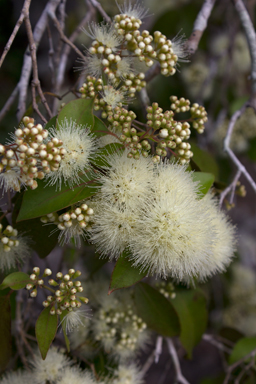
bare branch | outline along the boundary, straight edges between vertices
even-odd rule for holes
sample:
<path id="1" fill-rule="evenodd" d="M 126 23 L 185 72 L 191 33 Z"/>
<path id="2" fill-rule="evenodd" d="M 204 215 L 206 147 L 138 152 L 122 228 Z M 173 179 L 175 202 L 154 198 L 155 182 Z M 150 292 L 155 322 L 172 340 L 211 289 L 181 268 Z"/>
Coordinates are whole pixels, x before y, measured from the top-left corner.
<path id="1" fill-rule="evenodd" d="M 234 199 L 234 195 L 237 184 L 238 181 L 241 175 L 241 171 L 239 170 L 238 170 L 231 184 L 222 192 L 221 192 L 220 196 L 219 205 L 221 206 L 226 196 L 231 192 L 231 197 L 230 195 L 229 203 L 232 204 Z"/>
<path id="2" fill-rule="evenodd" d="M 91 4 L 98 10 L 105 20 L 109 23 L 111 23 L 112 20 L 111 19 L 104 10 L 101 5 L 97 0 L 90 0 Z"/>
<path id="3" fill-rule="evenodd" d="M 32 61 L 30 53 L 28 47 L 24 55 L 23 65 L 22 67 L 20 79 L 18 84 L 19 94 L 19 98 L 17 112 L 17 118 L 19 122 L 26 111 L 26 105 L 28 86 L 32 68 Z M 61 0 L 49 0 L 45 7 L 45 8 L 40 17 L 34 29 L 33 36 L 34 42 L 37 49 L 47 25 L 48 17 L 48 12 L 55 12 L 55 11 Z"/>
<path id="4" fill-rule="evenodd" d="M 215 339 L 212 335 L 206 334 L 203 335 L 203 340 L 204 340 L 208 342 L 213 345 L 220 350 L 230 354 L 232 350 L 232 349 L 227 347 L 222 343 L 216 340 Z"/>
<path id="5" fill-rule="evenodd" d="M 1 67 L 3 62 L 15 38 L 17 33 L 18 33 L 20 27 L 24 20 L 26 14 L 28 13 L 31 1 L 32 0 L 25 0 L 24 3 L 20 16 L 9 39 L 5 47 L 0 60 L 0 69 Z"/>
<path id="6" fill-rule="evenodd" d="M 233 0 L 236 9 L 244 30 L 247 40 L 251 58 L 251 72 L 252 90 L 252 94 L 255 98 L 256 96 L 256 40 L 255 29 L 253 25 L 248 12 L 242 0 Z"/>
<path id="7" fill-rule="evenodd" d="M 189 384 L 189 383 L 185 378 L 182 373 L 177 353 L 172 340 L 171 338 L 166 338 L 167 343 L 169 352 L 172 358 L 172 359 L 176 374 L 176 379 L 178 383 L 185 384 Z"/>
<path id="8" fill-rule="evenodd" d="M 59 22 L 57 19 L 54 11 L 49 11 L 48 14 L 51 18 L 53 20 L 54 24 L 60 35 L 62 40 L 72 48 L 78 55 L 84 59 L 84 56 L 80 50 L 67 38 L 63 32 L 63 31 Z"/>
<path id="9" fill-rule="evenodd" d="M 190 55 L 194 54 L 198 47 L 198 45 L 203 33 L 207 26 L 208 20 L 211 14 L 214 5 L 216 0 L 205 0 L 205 1 L 194 23 L 193 29 L 192 33 L 187 42 L 187 49 Z"/>
<path id="10" fill-rule="evenodd" d="M 224 384 L 228 384 L 232 371 L 239 366 L 244 363 L 247 359 L 252 358 L 254 358 L 256 354 L 256 348 L 249 353 L 244 356 L 239 360 L 233 364 L 228 367 L 227 374 L 223 383 Z M 254 362 L 254 359 L 253 360 Z"/>
<path id="11" fill-rule="evenodd" d="M 163 338 L 162 336 L 158 336 L 157 338 L 155 352 L 154 350 L 155 359 L 155 363 L 158 363 L 159 359 L 160 356 L 162 352 L 162 348 Z"/>

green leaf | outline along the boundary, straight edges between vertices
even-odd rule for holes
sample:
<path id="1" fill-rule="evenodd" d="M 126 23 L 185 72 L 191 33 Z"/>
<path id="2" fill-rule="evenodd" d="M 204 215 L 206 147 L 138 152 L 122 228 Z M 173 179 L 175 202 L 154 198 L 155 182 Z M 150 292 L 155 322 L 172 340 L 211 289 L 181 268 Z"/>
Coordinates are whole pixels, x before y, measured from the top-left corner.
<path id="1" fill-rule="evenodd" d="M 63 321 L 64 317 L 67 315 L 68 311 L 69 310 L 65 310 L 65 312 L 64 310 L 60 316 L 61 325 L 65 341 L 68 353 L 69 351 L 70 353 L 70 343 L 68 338 L 67 335 L 64 322 Z"/>
<path id="2" fill-rule="evenodd" d="M 134 267 L 133 268 L 132 263 L 129 259 L 128 261 L 129 254 L 128 252 L 124 252 L 118 259 L 116 263 L 113 271 L 111 277 L 110 285 L 108 293 L 109 294 L 118 289 L 129 287 L 135 284 L 144 278 L 147 274 L 146 272 L 141 273 L 139 269 L 139 268 Z"/>
<path id="3" fill-rule="evenodd" d="M 249 141 L 249 148 L 247 152 L 248 156 L 252 161 L 256 161 L 256 138 L 254 138 Z"/>
<path id="4" fill-rule="evenodd" d="M 19 221 L 31 219 L 43 216 L 49 213 L 57 211 L 74 204 L 79 201 L 89 197 L 96 193 L 95 182 L 91 181 L 93 175 L 90 174 L 91 178 L 85 176 L 81 177 L 81 184 L 74 186 L 73 190 L 68 186 L 63 185 L 60 191 L 58 189 L 56 192 L 56 186 L 47 186 L 46 188 L 47 183 L 41 180 L 38 180 L 38 187 L 34 190 L 29 189 L 24 193 L 21 208 L 17 219 L 17 223 Z"/>
<path id="5" fill-rule="evenodd" d="M 51 231 L 56 227 L 49 225 L 43 225 L 39 218 L 16 223 L 22 201 L 22 194 L 20 194 L 17 200 L 14 208 L 12 217 L 13 227 L 18 230 L 18 232 L 22 233 L 26 236 L 31 240 L 29 244 L 32 249 L 36 251 L 40 258 L 44 258 L 51 252 L 58 242 L 58 237 L 59 233 L 57 232 L 51 234 Z"/>
<path id="6" fill-rule="evenodd" d="M 229 364 L 231 365 L 238 361 L 251 352 L 256 349 L 256 337 L 246 337 L 241 339 L 235 344 L 235 345 L 231 354 L 229 357 Z"/>
<path id="7" fill-rule="evenodd" d="M 179 320 L 176 312 L 174 308 L 170 302 L 160 293 L 155 289 L 149 285 L 145 283 L 138 283 L 135 287 L 135 301 L 138 313 L 138 314 L 146 323 L 148 327 L 152 329 L 161 335 L 171 337 L 179 335 L 180 329 Z"/>
<path id="8" fill-rule="evenodd" d="M 217 162 L 216 161 L 212 155 L 208 152 L 203 150 L 193 143 L 189 143 L 191 144 L 191 151 L 193 152 L 193 156 L 192 159 L 197 166 L 199 167 L 200 171 L 210 173 L 212 173 L 215 177 L 217 180 L 219 176 L 219 171 Z"/>
<path id="9" fill-rule="evenodd" d="M 91 130 L 95 135 L 95 136 L 99 137 L 103 136 L 107 134 L 108 130 L 106 126 L 103 122 L 103 121 L 98 118 L 98 117 L 94 115 L 94 124 Z"/>
<path id="10" fill-rule="evenodd" d="M 197 290 L 181 290 L 176 292 L 176 297 L 171 301 L 178 315 L 181 328 L 180 340 L 183 346 L 186 350 L 190 359 L 192 356 L 192 350 L 197 344 L 201 339 L 202 336 L 205 331 L 207 324 L 207 317 L 206 300 L 204 295 L 201 291 Z"/>
<path id="11" fill-rule="evenodd" d="M 79 125 L 84 125 L 92 128 L 94 124 L 94 116 L 92 112 L 93 104 L 93 100 L 91 99 L 76 99 L 71 101 L 64 106 L 59 113 L 57 120 L 57 121 L 60 125 L 65 119 L 65 118 L 69 120 L 71 119 L 77 123 Z M 57 127 L 58 129 L 58 124 Z"/>
<path id="12" fill-rule="evenodd" d="M 8 296 L 2 296 L 4 297 L 0 297 L 0 306 L 1 310 L 0 323 L 0 341 L 1 339 L 0 346 L 0 372 L 4 371 L 12 355 L 11 336 L 11 312 L 10 297 Z"/>
<path id="13" fill-rule="evenodd" d="M 198 181 L 200 182 L 199 191 L 204 195 L 208 192 L 212 185 L 214 181 L 214 175 L 209 173 L 201 172 L 194 172 L 192 175 L 193 181 Z"/>
<path id="14" fill-rule="evenodd" d="M 49 128 L 54 128 L 56 126 L 57 116 L 57 115 L 53 117 L 52 117 L 44 127 L 44 129 L 49 130 Z"/>
<path id="15" fill-rule="evenodd" d="M 51 344 L 55 337 L 57 329 L 58 322 L 58 318 L 57 314 L 53 315 L 50 314 L 51 306 L 49 306 L 42 311 L 37 320 L 35 329 L 36 337 L 38 344 L 39 349 L 43 360 L 45 360 L 46 356 Z"/>
<path id="16" fill-rule="evenodd" d="M 14 272 L 5 277 L 1 285 L 0 286 L 0 290 L 4 289 L 8 287 L 14 290 L 18 290 L 23 288 L 30 282 L 30 278 L 29 275 L 23 272 Z"/>

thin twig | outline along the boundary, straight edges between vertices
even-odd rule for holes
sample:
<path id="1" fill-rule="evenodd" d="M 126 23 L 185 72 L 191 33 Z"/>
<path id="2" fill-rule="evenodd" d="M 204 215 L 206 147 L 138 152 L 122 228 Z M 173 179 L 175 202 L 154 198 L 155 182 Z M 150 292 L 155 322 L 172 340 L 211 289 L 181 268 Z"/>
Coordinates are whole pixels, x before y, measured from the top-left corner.
<path id="1" fill-rule="evenodd" d="M 9 39 L 5 47 L 1 57 L 0 60 L 0 69 L 7 54 L 10 49 L 13 42 L 18 32 L 20 27 L 24 20 L 26 14 L 28 13 L 31 1 L 32 0 L 25 0 L 24 3 L 20 16 Z"/>
<path id="2" fill-rule="evenodd" d="M 244 356 L 239 360 L 233 364 L 228 367 L 227 374 L 223 383 L 224 384 L 228 384 L 232 371 L 240 365 L 244 363 L 247 359 L 252 358 L 254 358 L 256 354 L 256 348 L 249 353 Z"/>
<path id="3" fill-rule="evenodd" d="M 29 17 L 29 13 L 27 13 L 24 20 L 26 28 L 28 38 L 29 42 L 29 47 L 31 55 L 33 72 L 32 89 L 32 102 L 33 108 L 45 123 L 47 123 L 47 119 L 43 116 L 39 110 L 36 100 L 36 94 L 35 90 L 38 89 L 37 90 L 42 102 L 46 109 L 51 119 L 52 115 L 52 114 L 42 90 L 41 87 L 38 75 L 38 68 L 36 54 L 36 50 L 37 50 L 33 36 L 32 28 L 31 25 Z"/>
<path id="4" fill-rule="evenodd" d="M 171 338 L 166 338 L 167 343 L 169 352 L 171 356 L 175 370 L 176 374 L 176 381 L 182 384 L 189 384 L 189 383 L 185 378 L 182 373 L 178 357 L 177 353 L 172 340 Z"/>
<path id="5" fill-rule="evenodd" d="M 256 40 L 255 29 L 253 25 L 248 12 L 242 0 L 233 0 L 236 9 L 244 30 L 247 40 L 251 58 L 251 72 L 252 90 L 252 94 L 255 98 L 256 94 Z"/>
<path id="6" fill-rule="evenodd" d="M 31 56 L 29 53 L 29 48 L 27 48 L 24 55 L 23 64 L 22 68 L 19 82 L 17 86 L 18 87 L 19 95 L 18 105 L 17 112 L 17 118 L 19 122 L 26 111 L 26 104 L 28 88 L 29 81 L 32 69 L 32 61 Z M 44 9 L 34 29 L 33 33 L 33 37 L 36 48 L 37 48 L 41 40 L 43 34 L 46 28 L 48 20 L 48 12 L 54 12 L 58 6 L 61 0 L 49 0 Z"/>
<path id="7" fill-rule="evenodd" d="M 228 154 L 229 156 L 240 172 L 240 173 L 244 175 L 252 187 L 255 192 L 256 192 L 256 184 L 246 169 L 241 163 L 230 148 L 230 142 L 232 133 L 236 122 L 241 116 L 244 112 L 247 107 L 251 105 L 247 101 L 240 109 L 233 114 L 229 123 L 229 124 L 226 136 L 224 142 L 224 149 Z M 237 183 L 238 179 L 236 179 Z"/>
<path id="8" fill-rule="evenodd" d="M 230 354 L 232 350 L 232 349 L 227 347 L 222 343 L 216 340 L 215 339 L 212 335 L 204 334 L 203 337 L 203 339 L 213 345 L 218 348 L 218 349 Z"/>
<path id="9" fill-rule="evenodd" d="M 48 59 L 48 66 L 51 73 L 52 84 L 54 87 L 55 83 L 55 75 L 54 77 L 55 72 L 55 68 L 53 60 L 54 54 L 54 47 L 51 32 L 48 22 L 47 25 L 47 31 L 49 44 Z"/>
<path id="10" fill-rule="evenodd" d="M 254 357 L 253 357 L 250 363 L 245 366 L 245 367 L 240 373 L 236 379 L 234 383 L 235 384 L 239 384 L 242 378 L 250 368 L 252 368 L 255 362 L 254 359 Z"/>
<path id="11" fill-rule="evenodd" d="M 109 23 L 111 23 L 112 20 L 111 19 L 104 10 L 101 5 L 97 0 L 90 0 L 92 5 L 98 10 L 105 20 Z"/>
<path id="12" fill-rule="evenodd" d="M 162 348 L 163 338 L 162 336 L 158 336 L 157 338 L 155 352 L 154 350 L 155 359 L 155 363 L 158 363 L 159 359 L 160 356 L 162 352 Z"/>
<path id="13" fill-rule="evenodd" d="M 144 376 L 154 362 L 157 363 L 158 363 L 159 359 L 160 354 L 161 356 L 162 350 L 162 346 L 163 338 L 162 336 L 158 336 L 156 340 L 156 344 L 155 348 L 149 356 L 145 363 L 144 364 L 141 370 L 143 376 Z"/>
<path id="14" fill-rule="evenodd" d="M 51 18 L 53 21 L 55 26 L 59 33 L 61 38 L 66 44 L 70 45 L 70 46 L 80 57 L 84 59 L 84 56 L 80 50 L 67 38 L 63 32 L 60 24 L 56 17 L 54 12 L 53 11 L 49 11 L 48 14 Z"/>
<path id="15" fill-rule="evenodd" d="M 193 30 L 191 35 L 187 41 L 187 45 L 186 47 L 188 51 L 189 55 L 193 55 L 197 49 L 198 45 L 203 33 L 207 26 L 208 20 L 211 14 L 214 5 L 216 0 L 205 0 L 201 9 L 197 16 L 197 17 L 194 23 Z"/>
<path id="16" fill-rule="evenodd" d="M 232 204 L 234 199 L 234 195 L 237 184 L 238 181 L 241 175 L 241 171 L 239 170 L 238 170 L 231 184 L 221 192 L 220 196 L 219 205 L 221 206 L 226 196 L 231 192 L 231 195 L 229 200 L 229 204 Z"/>

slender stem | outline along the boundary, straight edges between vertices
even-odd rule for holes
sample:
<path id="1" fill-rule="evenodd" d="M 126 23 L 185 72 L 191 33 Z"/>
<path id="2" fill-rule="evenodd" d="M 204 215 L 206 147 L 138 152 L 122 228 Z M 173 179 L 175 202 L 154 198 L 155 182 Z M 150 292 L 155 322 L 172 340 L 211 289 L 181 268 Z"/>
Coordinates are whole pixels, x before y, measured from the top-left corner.
<path id="1" fill-rule="evenodd" d="M 171 338 L 166 338 L 168 349 L 170 354 L 172 358 L 173 364 L 175 369 L 177 382 L 183 384 L 189 384 L 189 383 L 185 378 L 182 373 L 178 357 L 177 353 L 172 340 Z"/>

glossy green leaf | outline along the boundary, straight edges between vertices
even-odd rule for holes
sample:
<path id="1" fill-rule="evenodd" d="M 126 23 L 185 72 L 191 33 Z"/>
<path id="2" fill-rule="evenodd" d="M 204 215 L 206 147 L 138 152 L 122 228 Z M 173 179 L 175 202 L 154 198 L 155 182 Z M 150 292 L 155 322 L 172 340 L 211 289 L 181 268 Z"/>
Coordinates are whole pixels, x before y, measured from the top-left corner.
<path id="1" fill-rule="evenodd" d="M 64 310 L 60 316 L 60 318 L 62 330 L 64 336 L 65 342 L 67 348 L 67 352 L 70 352 L 70 343 L 68 338 L 67 335 L 65 327 L 65 323 L 63 321 L 64 317 L 67 315 L 68 311 L 66 309 L 65 312 Z"/>
<path id="2" fill-rule="evenodd" d="M 129 287 L 135 284 L 141 280 L 145 277 L 147 273 L 145 272 L 142 273 L 138 267 L 134 267 L 133 268 L 132 263 L 128 258 L 129 254 L 128 252 L 124 252 L 118 259 L 116 263 L 113 271 L 111 277 L 110 285 L 108 294 L 110 294 L 114 291 L 118 289 Z"/>
<path id="3" fill-rule="evenodd" d="M 243 358 L 247 355 L 254 350 L 256 350 L 256 337 L 247 337 L 240 339 L 235 345 L 231 354 L 229 357 L 229 364 L 231 365 Z"/>
<path id="4" fill-rule="evenodd" d="M 53 128 L 56 127 L 57 115 L 53 117 L 52 117 L 44 127 L 44 129 L 49 130 L 49 128 Z"/>
<path id="5" fill-rule="evenodd" d="M 0 306 L 1 310 L 0 321 L 0 372 L 4 371 L 10 359 L 12 354 L 11 337 L 11 312 L 10 297 L 8 296 L 3 296 L 1 297 L 0 298 Z"/>
<path id="6" fill-rule="evenodd" d="M 103 122 L 103 121 L 98 118 L 98 117 L 94 115 L 94 122 L 93 126 L 91 130 L 95 135 L 95 136 L 99 137 L 103 136 L 107 134 L 108 130 L 106 126 Z"/>
<path id="7" fill-rule="evenodd" d="M 46 186 L 47 184 L 45 181 L 41 180 L 38 181 L 38 187 L 34 190 L 28 190 L 24 193 L 21 208 L 16 222 L 35 218 L 60 210 L 88 197 L 92 196 L 96 191 L 96 184 L 92 181 L 86 176 L 82 176 L 80 184 L 75 186 L 71 189 L 67 184 L 67 186 L 63 185 L 61 190 L 56 190 L 56 186 Z"/>
<path id="8" fill-rule="evenodd" d="M 181 328 L 180 339 L 183 346 L 186 350 L 190 359 L 192 356 L 192 352 L 193 348 L 197 345 L 206 329 L 207 323 L 207 315 L 206 300 L 204 295 L 201 291 L 197 290 L 181 290 L 176 292 L 176 298 L 171 300 L 171 301 L 178 315 Z"/>
<path id="9" fill-rule="evenodd" d="M 155 289 L 149 285 L 145 283 L 138 283 L 135 287 L 135 301 L 138 314 L 146 323 L 148 327 L 152 329 L 161 335 L 171 337 L 179 335 L 180 329 L 179 320 L 176 312 L 174 308 L 170 302 L 160 293 Z"/>
<path id="10" fill-rule="evenodd" d="M 200 171 L 204 172 L 211 173 L 215 176 L 216 179 L 218 179 L 219 173 L 218 165 L 216 161 L 212 155 L 207 151 L 205 151 L 200 148 L 195 144 L 190 142 L 191 146 L 191 151 L 193 152 L 193 156 L 192 159 L 197 166 L 199 167 Z"/>
<path id="11" fill-rule="evenodd" d="M 252 161 L 256 161 L 256 138 L 254 138 L 249 141 L 249 148 L 247 152 L 248 156 Z"/>
<path id="12" fill-rule="evenodd" d="M 58 321 L 58 317 L 57 314 L 53 315 L 50 314 L 51 306 L 49 306 L 42 311 L 37 320 L 35 329 L 36 337 L 39 349 L 43 360 L 46 358 L 49 349 L 53 340 L 54 340 L 57 330 Z"/>
<path id="13" fill-rule="evenodd" d="M 193 172 L 192 175 L 193 181 L 198 181 L 200 182 L 199 191 L 204 195 L 208 192 L 212 185 L 214 181 L 214 175 L 210 173 L 200 172 Z"/>
<path id="14" fill-rule="evenodd" d="M 29 238 L 29 247 L 36 251 L 40 258 L 44 258 L 51 252 L 58 242 L 58 237 L 59 233 L 58 231 L 51 234 L 52 230 L 56 228 L 54 225 L 43 225 L 39 218 L 28 220 L 21 222 L 16 222 L 19 212 L 22 201 L 22 194 L 21 193 L 17 199 L 14 208 L 12 218 L 13 227 L 18 230 L 19 233 L 22 233 Z"/>
<path id="15" fill-rule="evenodd" d="M 14 290 L 18 290 L 23 288 L 30 282 L 30 278 L 29 275 L 23 272 L 14 272 L 5 277 L 0 287 L 1 290 L 6 288 L 8 287 Z"/>
<path id="16" fill-rule="evenodd" d="M 84 125 L 92 128 L 94 124 L 94 117 L 92 112 L 93 104 L 93 100 L 91 99 L 76 99 L 71 101 L 64 106 L 59 113 L 57 120 L 58 124 L 62 124 L 62 120 L 63 122 L 66 117 L 69 121 L 71 118 L 74 122 L 75 120 L 78 125 Z"/>

